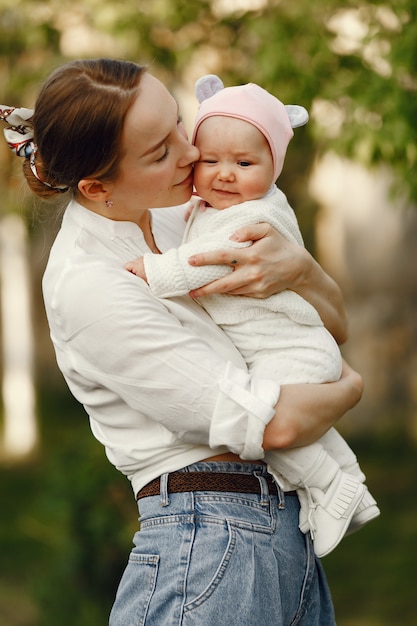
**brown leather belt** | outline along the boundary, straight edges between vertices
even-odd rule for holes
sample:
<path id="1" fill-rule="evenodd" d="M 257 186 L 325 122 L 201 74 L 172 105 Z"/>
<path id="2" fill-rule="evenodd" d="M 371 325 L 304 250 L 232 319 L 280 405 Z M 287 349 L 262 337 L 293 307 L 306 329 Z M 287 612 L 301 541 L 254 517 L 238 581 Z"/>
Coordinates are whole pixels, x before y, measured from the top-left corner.
<path id="1" fill-rule="evenodd" d="M 255 475 L 249 474 L 238 474 L 215 472 L 174 472 L 168 474 L 168 493 L 179 493 L 195 491 L 210 491 L 244 493 L 261 493 L 261 487 L 259 479 Z M 160 478 L 158 477 L 143 487 L 136 496 L 137 500 L 146 497 L 160 495 Z M 277 487 L 271 476 L 264 476 L 266 481 L 270 495 L 278 495 Z M 292 496 L 297 495 L 295 491 L 285 492 L 285 496 Z"/>

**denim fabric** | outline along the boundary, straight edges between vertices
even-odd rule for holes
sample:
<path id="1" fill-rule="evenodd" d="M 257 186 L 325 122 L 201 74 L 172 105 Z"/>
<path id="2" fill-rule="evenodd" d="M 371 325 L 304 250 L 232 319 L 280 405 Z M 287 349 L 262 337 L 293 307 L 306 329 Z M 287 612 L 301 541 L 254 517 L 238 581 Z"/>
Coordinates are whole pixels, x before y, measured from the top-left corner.
<path id="1" fill-rule="evenodd" d="M 299 501 L 296 496 L 269 496 L 264 478 L 266 471 L 265 466 L 240 463 L 215 463 L 201 462 L 188 467 L 182 471 L 216 471 L 236 473 L 256 473 L 260 482 L 260 494 L 245 494 L 213 492 L 193 492 L 170 494 L 166 492 L 166 475 L 161 478 L 161 495 L 139 500 L 141 529 L 135 536 L 133 549 L 119 587 L 110 618 L 110 626 L 291 626 L 335 626 L 335 620 L 331 598 L 320 562 L 315 558 L 310 538 L 298 530 Z"/>

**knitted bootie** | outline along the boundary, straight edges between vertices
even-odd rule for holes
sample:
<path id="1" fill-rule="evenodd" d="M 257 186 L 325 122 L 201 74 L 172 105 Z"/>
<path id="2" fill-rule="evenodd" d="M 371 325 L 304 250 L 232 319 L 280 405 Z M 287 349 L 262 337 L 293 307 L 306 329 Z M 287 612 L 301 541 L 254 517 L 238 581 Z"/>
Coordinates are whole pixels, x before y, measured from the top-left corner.
<path id="1" fill-rule="evenodd" d="M 367 489 L 357 477 L 345 473 L 340 470 L 326 492 L 314 487 L 298 490 L 301 505 L 300 520 L 300 531 L 305 532 L 310 531 L 313 541 L 315 553 L 319 558 L 329 554 L 342 540 L 361 501 Z M 308 511 L 306 514 L 306 505 L 308 501 Z"/>
<path id="2" fill-rule="evenodd" d="M 365 485 L 365 493 L 356 510 L 352 518 L 346 533 L 346 535 L 352 534 L 358 530 L 363 526 L 380 515 L 380 510 L 377 505 L 376 501 L 371 494 Z"/>

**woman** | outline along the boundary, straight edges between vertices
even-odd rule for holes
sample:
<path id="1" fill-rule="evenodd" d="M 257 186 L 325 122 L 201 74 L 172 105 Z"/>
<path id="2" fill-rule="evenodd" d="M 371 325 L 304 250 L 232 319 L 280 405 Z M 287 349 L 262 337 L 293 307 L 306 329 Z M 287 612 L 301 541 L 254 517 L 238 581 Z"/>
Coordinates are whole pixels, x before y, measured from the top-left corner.
<path id="1" fill-rule="evenodd" d="M 161 301 L 153 297 L 144 283 L 122 268 L 127 261 L 150 250 L 156 254 L 179 243 L 184 226 L 182 205 L 192 194 L 192 167 L 199 154 L 188 142 L 174 99 L 159 81 L 136 64 L 112 60 L 75 61 L 56 70 L 41 89 L 33 116 L 34 140 L 27 124 L 24 169 L 30 187 L 41 197 L 71 196 L 59 234 L 52 248 L 43 283 L 46 310 L 58 363 L 73 394 L 85 406 L 94 435 L 105 445 L 109 460 L 130 479 L 139 504 L 141 526 L 110 617 L 111 626 L 147 624 L 222 625 L 334 624 L 332 604 L 320 563 L 314 559 L 311 544 L 298 530 L 299 499 L 276 488 L 261 460 L 265 450 L 302 445 L 317 439 L 360 399 L 362 379 L 346 365 L 341 381 L 327 385 L 279 385 L 279 381 L 256 379 L 248 374 L 241 356 L 203 310 L 188 296 Z M 261 297 L 291 287 L 316 306 L 329 329 L 340 342 L 345 336 L 345 320 L 339 290 L 305 251 L 295 249 L 265 224 L 239 230 L 240 240 L 256 240 L 251 249 L 200 255 L 191 261 L 198 264 L 239 261 L 233 275 L 199 290 L 197 296 L 220 290 Z"/>

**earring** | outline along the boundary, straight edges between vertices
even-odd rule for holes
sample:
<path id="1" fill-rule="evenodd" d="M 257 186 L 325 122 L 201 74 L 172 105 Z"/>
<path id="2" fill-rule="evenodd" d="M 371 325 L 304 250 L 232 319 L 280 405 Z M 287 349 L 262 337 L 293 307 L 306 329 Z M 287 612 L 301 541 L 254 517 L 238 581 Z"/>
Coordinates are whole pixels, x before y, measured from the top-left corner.
<path id="1" fill-rule="evenodd" d="M 107 199 L 105 202 L 107 208 L 109 208 L 113 207 L 114 204 L 112 200 L 111 199 Z"/>

